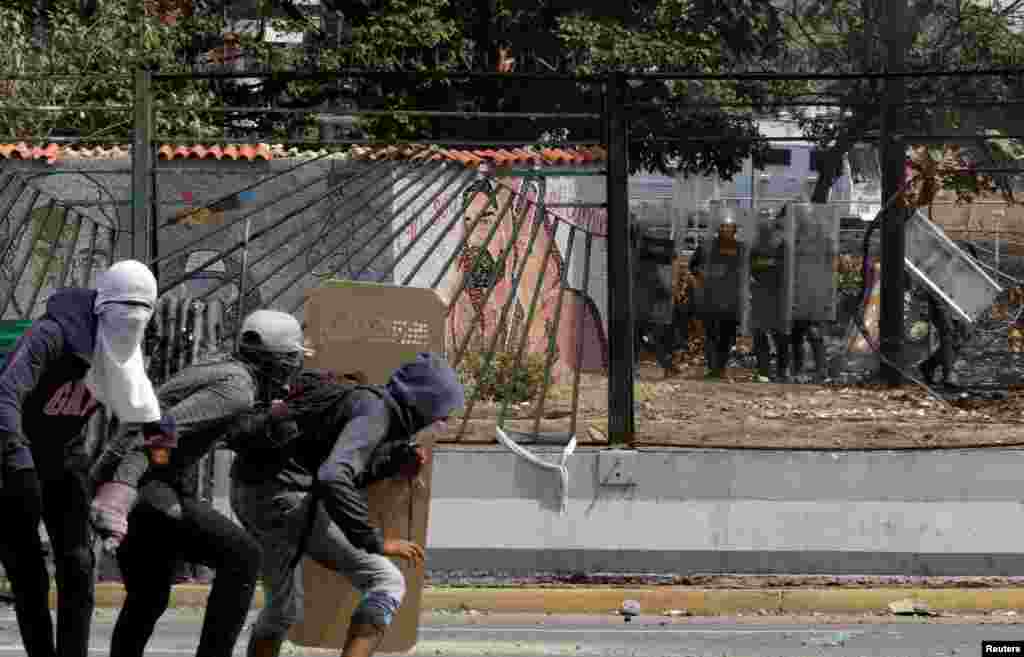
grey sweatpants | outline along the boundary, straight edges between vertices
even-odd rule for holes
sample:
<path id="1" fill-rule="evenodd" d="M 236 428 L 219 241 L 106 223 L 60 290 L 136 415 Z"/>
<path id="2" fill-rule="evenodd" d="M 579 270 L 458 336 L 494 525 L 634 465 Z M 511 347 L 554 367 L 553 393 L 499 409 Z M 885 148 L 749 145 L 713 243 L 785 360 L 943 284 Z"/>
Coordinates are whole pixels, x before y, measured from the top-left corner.
<path id="1" fill-rule="evenodd" d="M 292 571 L 291 566 L 308 523 L 311 494 L 285 490 L 273 482 L 252 486 L 232 482 L 230 502 L 233 510 L 247 530 L 259 541 L 263 550 L 263 584 L 266 601 L 252 631 L 253 637 L 261 639 L 279 639 L 285 637 L 292 626 L 302 620 L 304 605 L 302 562 Z M 404 598 L 405 582 L 400 569 L 386 556 L 369 553 L 352 545 L 338 525 L 331 520 L 321 505 L 317 505 L 316 518 L 305 546 L 305 554 L 325 567 L 344 575 L 363 596 L 353 615 L 352 623 L 370 623 L 382 627 L 388 625 Z"/>

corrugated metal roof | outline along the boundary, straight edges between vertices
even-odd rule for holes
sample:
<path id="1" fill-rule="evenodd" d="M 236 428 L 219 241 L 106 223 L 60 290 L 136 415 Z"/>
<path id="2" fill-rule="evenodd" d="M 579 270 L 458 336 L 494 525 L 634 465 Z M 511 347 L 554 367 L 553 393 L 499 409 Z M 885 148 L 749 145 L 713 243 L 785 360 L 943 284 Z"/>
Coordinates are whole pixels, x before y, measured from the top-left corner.
<path id="1" fill-rule="evenodd" d="M 394 145 L 383 147 L 370 147 L 354 146 L 350 153 L 354 159 L 367 161 L 402 160 L 452 161 L 476 166 L 486 161 L 499 167 L 519 165 L 582 165 L 605 161 L 608 153 L 600 146 L 566 149 L 529 147 L 493 149 L 451 149 L 418 145 Z M 158 148 L 158 157 L 163 160 L 188 160 L 223 159 L 252 161 L 307 157 L 319 155 L 325 151 L 296 149 L 277 144 L 187 145 L 165 144 Z M 54 144 L 39 146 L 21 142 L 0 144 L 0 159 L 45 160 L 51 164 L 62 159 L 120 159 L 130 157 L 131 145 L 116 145 L 92 148 Z"/>

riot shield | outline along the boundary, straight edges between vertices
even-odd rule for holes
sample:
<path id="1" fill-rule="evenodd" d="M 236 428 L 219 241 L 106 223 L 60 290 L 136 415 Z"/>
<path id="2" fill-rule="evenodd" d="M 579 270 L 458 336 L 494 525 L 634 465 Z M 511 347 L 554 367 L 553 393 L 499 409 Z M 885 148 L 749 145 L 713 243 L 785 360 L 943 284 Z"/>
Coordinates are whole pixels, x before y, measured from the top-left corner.
<path id="1" fill-rule="evenodd" d="M 750 330 L 779 330 L 787 333 L 791 330 L 794 286 L 794 246 L 795 224 L 793 214 L 784 207 L 780 211 L 764 210 L 758 213 L 757 230 L 751 249 L 750 268 Z"/>
<path id="2" fill-rule="evenodd" d="M 674 302 L 673 291 L 672 266 L 675 253 L 674 240 L 642 232 L 637 237 L 636 246 L 634 250 L 634 300 L 637 321 L 661 324 L 668 324 L 672 323 Z"/>
<path id="3" fill-rule="evenodd" d="M 992 305 L 1002 289 L 981 267 L 945 235 L 941 229 L 917 211 L 905 223 L 906 245 L 905 265 L 908 271 L 919 281 L 946 303 L 963 320 L 973 322 Z"/>
<path id="4" fill-rule="evenodd" d="M 837 206 L 807 203 L 793 203 L 787 208 L 795 220 L 795 282 L 792 317 L 796 321 L 836 321 L 837 297 L 835 263 L 839 253 L 840 210 Z"/>
<path id="5" fill-rule="evenodd" d="M 750 249 L 754 240 L 756 223 L 752 210 L 726 207 L 717 202 L 712 202 L 708 220 L 708 230 L 701 248 L 703 258 L 698 270 L 700 286 L 694 289 L 694 305 L 698 318 L 706 320 L 725 320 L 738 321 L 742 327 L 748 326 L 750 289 L 749 282 Z"/>

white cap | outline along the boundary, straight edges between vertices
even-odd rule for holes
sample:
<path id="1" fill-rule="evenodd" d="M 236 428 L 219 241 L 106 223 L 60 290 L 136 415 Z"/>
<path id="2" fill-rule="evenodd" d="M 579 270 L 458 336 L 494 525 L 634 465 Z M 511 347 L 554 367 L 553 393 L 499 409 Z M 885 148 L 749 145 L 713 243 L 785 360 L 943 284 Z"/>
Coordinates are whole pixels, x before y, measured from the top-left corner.
<path id="1" fill-rule="evenodd" d="M 253 346 L 264 351 L 275 353 L 290 353 L 301 352 L 308 356 L 312 356 L 312 351 L 304 346 L 303 334 L 301 326 L 297 319 L 288 313 L 270 310 L 257 310 L 246 317 L 241 327 L 242 343 L 246 344 L 245 333 L 253 333 L 259 337 L 259 344 Z"/>
<path id="2" fill-rule="evenodd" d="M 108 269 L 97 276 L 97 296 L 94 307 L 98 309 L 101 305 L 111 302 L 133 302 L 146 304 L 150 309 L 154 308 L 158 293 L 157 282 L 150 269 L 144 264 L 135 260 L 123 260 L 114 264 Z"/>

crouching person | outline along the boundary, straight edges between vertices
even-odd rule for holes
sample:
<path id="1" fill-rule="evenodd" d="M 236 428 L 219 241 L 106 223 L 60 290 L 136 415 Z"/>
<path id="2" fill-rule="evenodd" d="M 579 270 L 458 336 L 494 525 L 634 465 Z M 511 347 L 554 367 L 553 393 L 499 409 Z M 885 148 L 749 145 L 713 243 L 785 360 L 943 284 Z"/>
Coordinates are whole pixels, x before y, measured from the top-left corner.
<path id="1" fill-rule="evenodd" d="M 145 434 L 166 447 L 173 447 L 174 435 L 163 436 L 159 404 L 144 367 L 140 344 L 157 299 L 157 284 L 150 270 L 139 261 L 120 261 L 99 275 L 96 290 L 73 288 L 56 291 L 48 301 L 46 311 L 19 340 L 0 372 L 0 514 L 4 525 L 0 537 L 0 561 L 12 586 L 19 629 L 27 657 L 87 657 L 94 596 L 93 524 L 109 550 L 115 547 L 127 531 L 127 514 L 135 500 L 137 483 L 148 466 L 148 451 L 135 449 Z M 84 430 L 92 414 L 103 405 L 122 426 L 116 439 L 100 446 L 99 457 L 89 452 Z M 53 547 L 58 594 L 56 643 L 49 608 L 49 576 L 38 531 L 42 519 Z"/>
<path id="2" fill-rule="evenodd" d="M 464 404 L 464 391 L 451 367 L 440 357 L 422 353 L 417 359 L 398 368 L 385 386 L 367 386 L 335 380 L 327 372 L 307 371 L 301 375 L 291 396 L 275 408 L 280 420 L 269 423 L 258 421 L 255 433 L 239 421 L 232 441 L 243 446 L 232 470 L 231 506 L 248 530 L 262 542 L 264 558 L 263 580 L 268 600 L 253 629 L 248 650 L 248 657 L 276 657 L 290 628 L 303 617 L 302 560 L 304 554 L 348 578 L 363 597 L 353 614 L 342 657 L 369 657 L 376 650 L 404 598 L 406 588 L 403 574 L 388 557 L 407 559 L 420 568 L 424 560 L 423 547 L 404 540 L 383 540 L 381 530 L 371 525 L 368 515 L 367 485 L 396 475 L 415 478 L 424 456 L 413 439 L 416 432 L 438 426 Z M 263 447 L 258 444 L 261 430 Z"/>
<path id="3" fill-rule="evenodd" d="M 260 545 L 236 523 L 191 494 L 184 477 L 222 439 L 230 423 L 242 413 L 251 410 L 255 404 L 283 396 L 285 388 L 301 366 L 304 351 L 301 325 L 289 314 L 261 309 L 249 315 L 242 324 L 240 345 L 235 357 L 186 368 L 160 387 L 158 394 L 166 415 L 176 422 L 179 444 L 166 464 L 153 465 L 141 482 L 139 502 L 129 517 L 129 533 L 116 553 L 127 595 L 111 638 L 111 657 L 141 657 L 158 621 L 167 608 L 179 561 L 203 564 L 215 571 L 196 654 L 202 657 L 230 657 L 250 609 L 261 562 Z"/>

